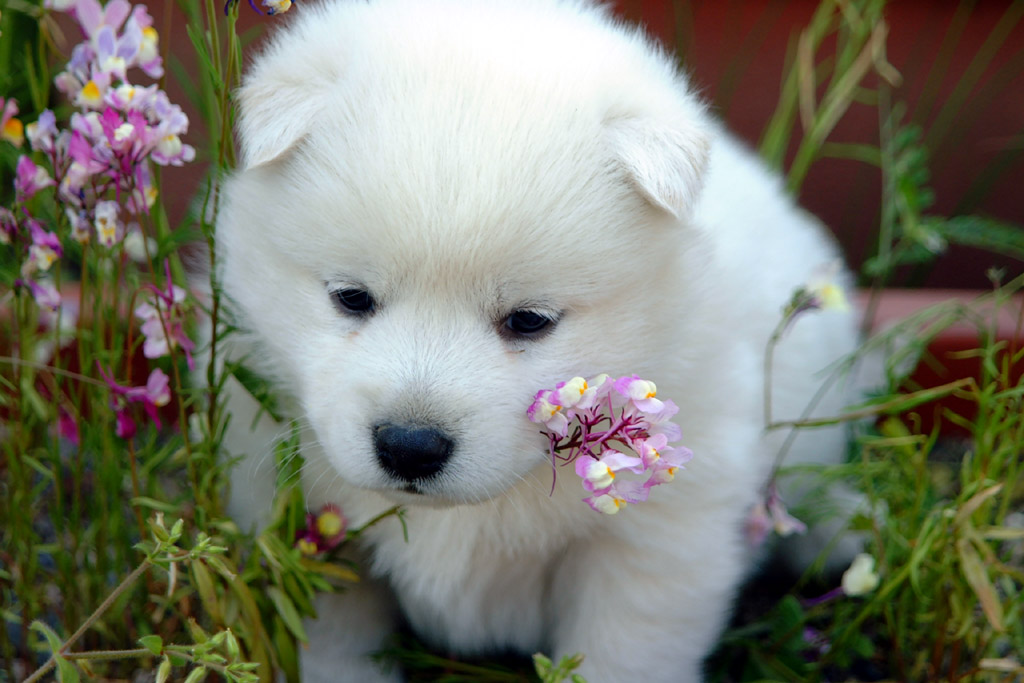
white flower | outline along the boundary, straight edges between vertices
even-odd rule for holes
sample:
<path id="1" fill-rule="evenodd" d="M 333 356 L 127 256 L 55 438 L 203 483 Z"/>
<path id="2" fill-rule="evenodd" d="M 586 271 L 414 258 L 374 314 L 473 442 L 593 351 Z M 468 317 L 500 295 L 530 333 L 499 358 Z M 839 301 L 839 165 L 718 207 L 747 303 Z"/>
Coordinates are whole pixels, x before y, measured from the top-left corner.
<path id="1" fill-rule="evenodd" d="M 823 310 L 848 311 L 850 307 L 844 291 L 835 281 L 843 265 L 838 259 L 819 269 L 808 281 L 806 287 L 809 294 L 813 297 L 814 307 Z"/>
<path id="2" fill-rule="evenodd" d="M 151 237 L 144 236 L 137 224 L 131 224 L 123 241 L 123 245 L 125 252 L 131 259 L 137 263 L 148 263 L 148 258 L 147 253 L 155 255 L 157 250 L 157 241 Z"/>
<path id="3" fill-rule="evenodd" d="M 117 243 L 119 230 L 121 225 L 118 219 L 119 207 L 115 201 L 103 201 L 97 202 L 95 210 L 95 224 L 99 243 L 108 247 L 112 246 Z"/>
<path id="4" fill-rule="evenodd" d="M 878 574 L 874 571 L 875 561 L 871 555 L 864 553 L 857 555 L 842 577 L 841 585 L 845 594 L 849 596 L 860 596 L 872 592 L 878 585 L 880 580 Z"/>

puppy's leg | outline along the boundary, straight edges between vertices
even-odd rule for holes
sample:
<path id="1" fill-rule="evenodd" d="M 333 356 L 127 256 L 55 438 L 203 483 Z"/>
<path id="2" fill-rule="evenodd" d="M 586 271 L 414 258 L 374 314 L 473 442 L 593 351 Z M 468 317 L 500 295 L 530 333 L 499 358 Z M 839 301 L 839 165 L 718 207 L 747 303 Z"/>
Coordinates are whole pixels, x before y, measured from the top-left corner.
<path id="1" fill-rule="evenodd" d="M 397 616 L 397 607 L 387 587 L 367 577 L 343 593 L 318 595 L 315 602 L 318 618 L 304 622 L 310 644 L 302 648 L 300 659 L 302 679 L 305 683 L 371 683 L 403 680 L 396 666 L 388 670 L 371 659 L 370 655 L 381 648 L 385 640 L 393 631 Z"/>
<path id="2" fill-rule="evenodd" d="M 265 414 L 261 415 L 259 403 L 234 378 L 230 378 L 225 388 L 226 411 L 230 416 L 224 440 L 232 458 L 236 459 L 230 470 L 230 494 L 227 507 L 232 519 L 244 530 L 250 531 L 264 527 L 269 520 L 276 487 L 276 469 L 273 450 L 278 440 L 287 434 L 285 426 L 273 420 Z"/>
<path id="3" fill-rule="evenodd" d="M 675 683 L 696 683 L 702 680 L 702 663 L 726 623 L 734 589 L 742 574 L 743 566 L 739 535 L 733 525 L 700 519 L 700 529 L 676 530 L 661 536 L 667 546 L 663 549 L 646 545 L 641 549 L 621 540 L 592 543 L 570 550 L 571 561 L 561 567 L 554 583 L 551 601 L 555 652 L 558 657 L 582 651 L 585 656 L 580 672 L 592 683 L 614 683 L 636 681 Z M 657 530 L 637 535 L 648 540 L 657 536 Z M 662 519 L 651 526 L 661 526 Z"/>

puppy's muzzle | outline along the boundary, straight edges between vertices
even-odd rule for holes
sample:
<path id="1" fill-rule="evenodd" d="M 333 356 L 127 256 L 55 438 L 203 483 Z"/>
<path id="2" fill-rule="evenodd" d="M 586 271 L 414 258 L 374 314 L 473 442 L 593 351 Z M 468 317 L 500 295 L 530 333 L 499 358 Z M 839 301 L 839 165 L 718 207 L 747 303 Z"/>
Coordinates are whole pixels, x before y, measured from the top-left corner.
<path id="1" fill-rule="evenodd" d="M 413 482 L 430 478 L 438 473 L 449 458 L 453 449 L 453 442 L 440 430 L 429 427 L 382 424 L 374 428 L 374 444 L 379 464 L 388 474 L 404 481 Z"/>

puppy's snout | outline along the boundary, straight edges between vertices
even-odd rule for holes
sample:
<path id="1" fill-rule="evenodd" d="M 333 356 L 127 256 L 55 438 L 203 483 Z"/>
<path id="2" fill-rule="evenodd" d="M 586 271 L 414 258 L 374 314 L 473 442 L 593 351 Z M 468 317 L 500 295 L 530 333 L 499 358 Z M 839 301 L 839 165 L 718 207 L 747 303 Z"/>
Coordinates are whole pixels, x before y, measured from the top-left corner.
<path id="1" fill-rule="evenodd" d="M 374 429 L 374 443 L 378 460 L 382 468 L 394 477 L 411 482 L 431 477 L 440 471 L 450 456 L 453 448 L 453 441 L 437 428 L 388 424 L 381 424 Z"/>

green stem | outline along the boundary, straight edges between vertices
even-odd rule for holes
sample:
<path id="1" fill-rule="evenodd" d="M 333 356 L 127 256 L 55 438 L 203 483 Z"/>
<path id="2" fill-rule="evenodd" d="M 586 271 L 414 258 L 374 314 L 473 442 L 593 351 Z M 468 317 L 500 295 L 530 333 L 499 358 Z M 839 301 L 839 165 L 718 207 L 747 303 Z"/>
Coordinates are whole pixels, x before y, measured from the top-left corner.
<path id="1" fill-rule="evenodd" d="M 44 665 L 24 681 L 24 683 L 34 683 L 39 680 L 56 665 L 56 654 L 62 657 L 67 656 L 66 650 L 70 647 L 85 634 L 113 604 L 149 567 L 152 562 L 147 558 L 113 590 L 101 604 L 61 646 L 55 655 L 52 655 Z"/>

